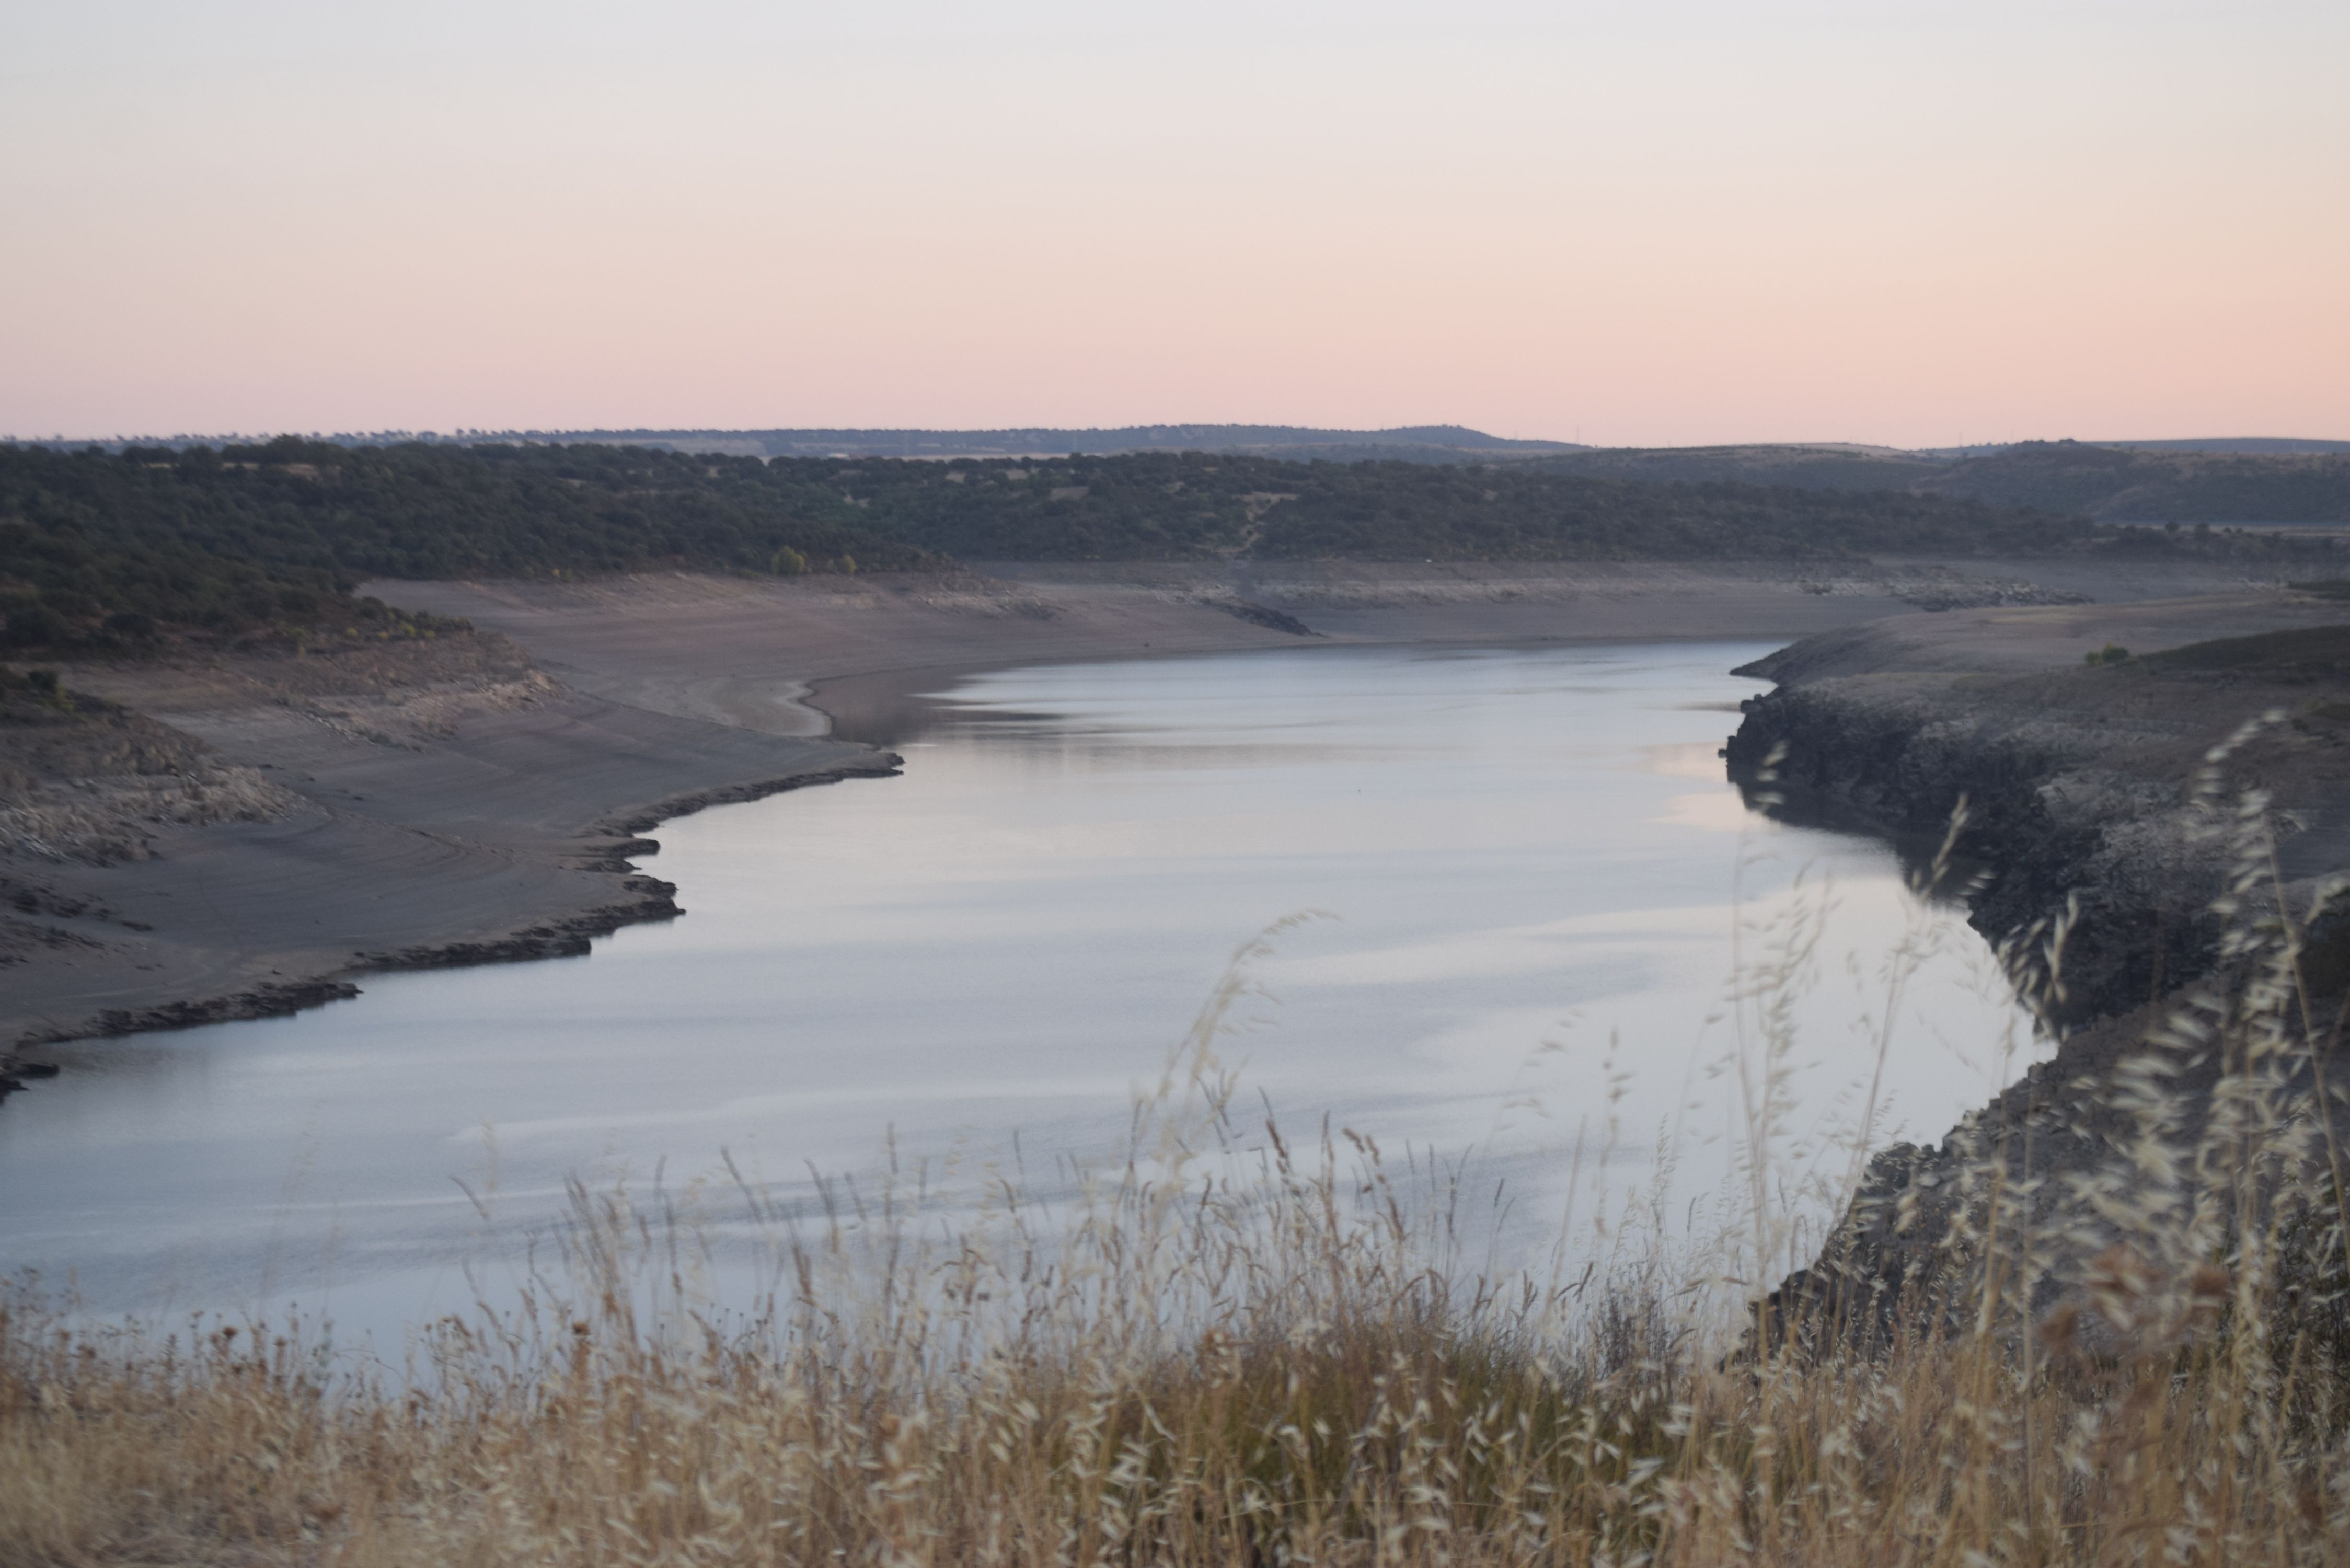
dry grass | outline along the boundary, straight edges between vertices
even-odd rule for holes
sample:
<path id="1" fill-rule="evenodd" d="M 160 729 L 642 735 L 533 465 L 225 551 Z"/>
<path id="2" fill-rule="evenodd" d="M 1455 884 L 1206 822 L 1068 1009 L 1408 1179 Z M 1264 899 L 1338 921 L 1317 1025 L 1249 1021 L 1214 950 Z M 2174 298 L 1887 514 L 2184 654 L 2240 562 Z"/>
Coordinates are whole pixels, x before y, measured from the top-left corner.
<path id="1" fill-rule="evenodd" d="M 2298 986 L 2301 921 L 2260 900 L 2260 803 L 2212 803 L 2211 826 L 2240 845 L 2234 982 L 2173 1024 L 2223 1065 L 2197 1115 L 2177 1103 L 2157 1040 L 2103 1140 L 2112 1158 L 2058 1206 L 2003 1139 L 1971 1149 L 1939 1210 L 1906 1209 L 1908 1272 L 1863 1312 L 1756 1336 L 1704 1312 L 1706 1272 L 1631 1263 L 1567 1282 L 1469 1267 L 1442 1184 L 1398 1185 L 1366 1140 L 1292 1148 L 1271 1127 L 1250 1157 L 1212 1050 L 1231 981 L 1144 1109 L 1125 1162 L 1039 1198 L 1014 1172 L 996 1173 L 988 1203 L 943 1210 L 920 1184 L 827 1189 L 827 1210 L 803 1224 L 748 1186 L 650 1210 L 579 1189 L 563 1263 L 512 1307 L 421 1331 L 406 1366 L 368 1366 L 294 1324 L 171 1336 L 78 1324 L 26 1297 L 0 1311 L 0 1564 L 1300 1563 L 2225 1563 L 2229 1567 L 2350 1562 L 2350 1328 L 2325 1064 L 2333 1038 Z M 751 1315 L 719 1315 L 700 1271 L 752 1256 L 774 1270 Z M 2044 999 L 2060 967 L 2061 929 L 2015 955 Z"/>
<path id="2" fill-rule="evenodd" d="M 1313 1179 L 1243 1219 L 1186 1201 L 1118 1235 L 1100 1234 L 1051 1263 L 931 1250 L 847 1314 L 819 1287 L 821 1254 L 781 1321 L 727 1331 L 682 1319 L 651 1333 L 613 1294 L 523 1319 L 433 1328 L 410 1379 L 371 1379 L 335 1365 L 292 1332 L 266 1338 L 225 1328 L 194 1343 L 111 1342 L 12 1311 L 0 1340 L 0 1563 L 1593 1563 L 2339 1562 L 2350 1541 L 2350 1458 L 2339 1435 L 2338 1373 L 2223 1330 L 2228 1279 L 2116 1279 L 2108 1303 L 2129 1339 L 2116 1354 L 2031 1358 L 1997 1334 L 1908 1339 L 1885 1354 L 1707 1365 L 1639 1303 L 1593 1314 L 1579 1337 L 1545 1334 L 1527 1303 L 1460 1294 L 1401 1258 L 1388 1235 L 1345 1221 L 1343 1195 Z M 1145 1293 L 1172 1250 L 1222 1310 L 1179 1331 Z"/>

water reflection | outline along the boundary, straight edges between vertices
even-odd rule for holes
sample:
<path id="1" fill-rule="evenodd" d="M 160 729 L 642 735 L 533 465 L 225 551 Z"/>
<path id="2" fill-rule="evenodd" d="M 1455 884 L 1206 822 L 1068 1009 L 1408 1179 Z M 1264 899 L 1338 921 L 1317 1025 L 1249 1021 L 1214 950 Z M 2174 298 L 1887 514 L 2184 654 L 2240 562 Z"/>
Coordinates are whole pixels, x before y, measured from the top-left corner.
<path id="1" fill-rule="evenodd" d="M 1274 1110 L 1506 1169 L 1529 1235 L 1554 1224 L 1573 1150 L 1609 1156 L 1630 1188 L 1669 1150 L 1676 1194 L 1702 1195 L 1731 1177 L 1755 1072 L 1787 1101 L 1774 1158 L 1833 1165 L 1832 1128 L 1856 1121 L 1885 1028 L 1887 952 L 1906 939 L 1926 955 L 1890 1027 L 1889 1110 L 1879 1129 L 1937 1135 L 2016 1065 L 2001 1054 L 2018 1014 L 1957 918 L 1910 898 L 1888 854 L 1865 842 L 1767 823 L 1747 812 L 1713 757 L 1758 645 L 1670 645 L 1533 651 L 1316 649 L 1019 670 L 971 678 L 898 720 L 907 774 L 717 809 L 664 826 L 655 870 L 680 884 L 687 919 L 618 933 L 584 960 L 380 978 L 361 1000 L 299 1016 L 61 1049 L 68 1072 L 0 1117 L 0 1257 L 76 1281 L 97 1307 L 231 1305 L 288 1293 L 379 1328 L 470 1303 L 484 1263 L 561 1208 L 566 1177 L 688 1186 L 733 1166 L 787 1205 L 809 1193 L 810 1171 L 868 1170 L 893 1137 L 901 1159 L 983 1165 L 1018 1131 L 1035 1170 L 1058 1153 L 1107 1151 L 1240 940 L 1300 909 L 1335 914 L 1284 934 L 1226 1054 Z M 1754 1015 L 1725 989 L 1732 967 L 1815 925 L 1797 1054 L 1763 1065 Z"/>

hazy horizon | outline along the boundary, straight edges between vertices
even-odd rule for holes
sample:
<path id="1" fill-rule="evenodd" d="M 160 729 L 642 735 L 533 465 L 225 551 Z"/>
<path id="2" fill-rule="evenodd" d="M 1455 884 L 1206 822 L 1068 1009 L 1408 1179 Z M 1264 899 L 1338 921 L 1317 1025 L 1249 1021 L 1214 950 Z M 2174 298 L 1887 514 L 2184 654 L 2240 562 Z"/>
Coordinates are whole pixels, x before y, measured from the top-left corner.
<path id="1" fill-rule="evenodd" d="M 279 0 L 101 3 L 7 16 L 5 197 L 25 239 L 0 258 L 15 309 L 0 330 L 0 429 L 28 436 L 255 431 L 1122 427 L 1211 408 L 1232 421 L 1364 430 L 1454 421 L 1498 435 L 1626 447 L 1836 441 L 1918 449 L 2116 430 L 2134 440 L 2349 432 L 2350 96 L 2337 90 L 2350 9 L 2318 4 L 1679 3 L 1077 6 L 1072 0 L 1011 0 L 977 19 L 931 0 L 786 5 L 293 6 Z"/>
<path id="2" fill-rule="evenodd" d="M 1242 431 L 1292 437 L 1331 437 L 1330 447 L 1378 449 L 1378 438 L 1390 438 L 1394 446 L 1445 444 L 1410 439 L 1447 431 L 1482 440 L 1457 449 L 1472 453 L 1489 445 L 1496 453 L 1586 451 L 1725 452 L 1761 450 L 1866 451 L 1908 456 L 1947 456 L 1997 452 L 2016 442 L 1911 448 L 1829 439 L 1773 442 L 1737 441 L 1645 448 L 1565 442 L 1544 437 L 1503 437 L 1461 425 L 1398 426 L 1374 430 L 1207 421 L 1159 421 L 1125 426 L 1041 426 L 1031 423 L 965 428 L 888 426 L 681 426 L 619 425 L 577 429 L 502 428 L 392 429 L 375 431 L 129 431 L 37 434 L 0 431 L 0 441 L 50 447 L 258 442 L 286 436 L 349 443 L 372 440 L 495 443 L 501 441 L 553 441 L 570 436 L 611 443 L 633 437 L 656 442 L 681 437 L 872 437 L 1101 436 L 1171 431 L 1207 433 Z M 2310 435 L 2235 434 L 2153 439 L 2026 434 L 2019 441 L 2074 441 L 2083 445 L 2157 451 L 2328 452 L 2350 449 L 2350 439 Z M 1088 455 L 1195 449 L 1179 441 L 1094 449 Z M 1257 442 L 1276 455 L 1309 443 Z M 1196 450 L 1254 450 L 1229 439 Z M 990 455 L 995 449 L 973 448 L 943 455 Z"/>

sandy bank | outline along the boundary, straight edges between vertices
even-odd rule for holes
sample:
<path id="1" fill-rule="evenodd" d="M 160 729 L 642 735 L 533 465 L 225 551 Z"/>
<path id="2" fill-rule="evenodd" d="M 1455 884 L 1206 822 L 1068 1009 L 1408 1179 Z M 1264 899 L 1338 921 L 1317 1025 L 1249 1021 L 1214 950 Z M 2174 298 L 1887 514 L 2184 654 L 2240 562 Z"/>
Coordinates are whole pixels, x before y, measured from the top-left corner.
<path id="1" fill-rule="evenodd" d="M 19 846 L 0 863 L 10 904 L 0 1040 L 25 1043 L 265 1014 L 353 993 L 352 975 L 376 970 L 584 952 L 590 936 L 677 912 L 668 884 L 631 874 L 640 830 L 698 805 L 889 769 L 894 760 L 857 746 L 681 719 L 569 691 L 523 666 L 466 680 L 426 670 L 353 687 L 319 665 L 236 658 L 206 665 L 68 669 L 71 685 L 131 706 L 189 738 L 218 766 L 260 780 L 263 805 L 223 821 L 140 821 L 135 857 L 43 854 Z"/>
<path id="2" fill-rule="evenodd" d="M 379 583 L 368 589 L 406 606 L 468 618 L 513 637 L 572 686 L 615 701 L 790 736 L 826 733 L 827 713 L 850 738 L 886 741 L 908 693 L 932 687 L 957 672 L 1021 664 L 1309 645 L 1640 640 L 1644 639 L 1792 639 L 1923 609 L 2069 601 L 2088 594 L 2131 599 L 2242 585 L 2240 576 L 2201 566 L 2117 567 L 2072 562 L 1899 562 L 1814 568 L 1777 564 L 1507 566 L 1359 564 L 999 564 L 951 577 L 723 578 L 691 574 L 630 576 L 597 583 Z"/>

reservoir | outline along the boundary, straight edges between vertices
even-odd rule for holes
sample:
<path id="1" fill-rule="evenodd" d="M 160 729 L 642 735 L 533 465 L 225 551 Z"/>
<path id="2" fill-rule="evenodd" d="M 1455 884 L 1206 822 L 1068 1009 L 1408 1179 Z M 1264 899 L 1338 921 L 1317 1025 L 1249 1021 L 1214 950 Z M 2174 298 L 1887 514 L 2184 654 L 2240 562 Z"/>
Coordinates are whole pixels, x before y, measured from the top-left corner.
<path id="1" fill-rule="evenodd" d="M 816 1173 L 869 1178 L 890 1163 L 942 1194 L 1016 1174 L 1042 1187 L 1118 1152 L 1133 1111 L 1242 946 L 1275 924 L 1215 1050 L 1235 1082 L 1233 1137 L 1258 1139 L 1270 1114 L 1299 1142 L 1355 1130 L 1390 1159 L 1476 1172 L 1497 1247 L 1523 1251 L 1627 1203 L 1684 1230 L 1743 1189 L 1759 1143 L 1779 1192 L 1846 1173 L 1855 1139 L 1934 1138 L 2023 1069 L 2030 1031 L 1957 909 L 1914 897 L 1889 851 L 1867 840 L 1773 825 L 1744 805 L 1715 754 L 1758 682 L 1726 674 L 1770 644 L 1681 643 L 1514 649 L 1328 648 L 1015 670 L 942 681 L 925 717 L 897 736 L 904 776 L 790 793 L 665 824 L 645 869 L 677 883 L 684 919 L 619 931 L 584 959 L 365 978 L 361 998 L 292 1017 L 55 1047 L 66 1073 L 0 1109 L 0 1260 L 101 1312 L 259 1311 L 287 1302 L 379 1333 L 468 1306 L 566 1210 L 567 1180 L 723 1208 L 743 1182 L 783 1208 L 810 1200 Z"/>

